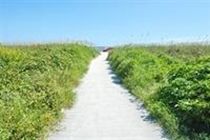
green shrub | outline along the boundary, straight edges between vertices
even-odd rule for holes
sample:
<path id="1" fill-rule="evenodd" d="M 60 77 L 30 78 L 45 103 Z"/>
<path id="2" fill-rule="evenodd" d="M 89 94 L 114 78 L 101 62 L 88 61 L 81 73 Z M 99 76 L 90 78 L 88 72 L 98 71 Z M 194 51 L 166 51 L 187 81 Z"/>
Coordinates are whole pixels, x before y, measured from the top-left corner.
<path id="1" fill-rule="evenodd" d="M 29 46 L 16 46 L 12 48 L 5 46 L 0 48 L 0 121 L 0 139 L 4 140 L 9 139 L 13 140 L 20 139 L 29 139 L 34 140 L 44 136 L 45 133 L 49 128 L 60 117 L 62 108 L 72 106 L 75 94 L 72 91 L 73 87 L 77 84 L 78 80 L 87 69 L 87 66 L 92 58 L 96 55 L 96 51 L 92 48 L 90 48 L 85 45 L 76 43 L 78 44 L 52 44 Z"/>
<path id="2" fill-rule="evenodd" d="M 161 87 L 157 93 L 158 95 L 158 99 L 164 103 L 175 115 L 179 121 L 180 130 L 185 134 L 191 135 L 193 136 L 201 133 L 210 134 L 210 117 L 209 119 L 210 113 L 210 79 L 209 81 L 210 75 L 210 58 L 205 59 L 196 61 L 186 65 L 175 69 L 170 72 L 168 76 L 167 83 L 162 87 Z"/>
<path id="3" fill-rule="evenodd" d="M 123 83 L 137 98 L 141 100 L 149 111 L 165 129 L 172 139 L 193 139 L 197 140 L 210 139 L 210 100 L 210 59 L 208 56 L 210 53 L 210 49 L 208 45 L 182 45 L 166 46 L 132 46 L 133 45 L 115 49 L 110 53 L 108 58 L 113 69 L 120 77 Z"/>

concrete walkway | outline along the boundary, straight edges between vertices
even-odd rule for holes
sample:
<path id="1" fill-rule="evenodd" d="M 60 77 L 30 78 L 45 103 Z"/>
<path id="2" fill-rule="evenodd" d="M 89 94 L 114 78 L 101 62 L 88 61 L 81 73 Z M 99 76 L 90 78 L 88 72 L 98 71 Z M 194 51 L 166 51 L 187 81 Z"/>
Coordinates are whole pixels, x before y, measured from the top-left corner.
<path id="1" fill-rule="evenodd" d="M 157 124 L 153 122 L 148 118 L 148 114 L 142 106 L 134 101 L 135 99 L 117 82 L 119 82 L 116 77 L 112 72 L 108 63 L 106 60 L 107 56 L 107 53 L 102 53 L 102 54 L 92 61 L 92 62 L 87 73 L 76 90 L 77 94 L 77 99 L 75 105 L 70 110 L 65 110 L 65 114 L 64 119 L 59 123 L 58 130 L 49 136 L 49 140 L 156 140 L 167 139 L 162 137 L 162 130 Z"/>

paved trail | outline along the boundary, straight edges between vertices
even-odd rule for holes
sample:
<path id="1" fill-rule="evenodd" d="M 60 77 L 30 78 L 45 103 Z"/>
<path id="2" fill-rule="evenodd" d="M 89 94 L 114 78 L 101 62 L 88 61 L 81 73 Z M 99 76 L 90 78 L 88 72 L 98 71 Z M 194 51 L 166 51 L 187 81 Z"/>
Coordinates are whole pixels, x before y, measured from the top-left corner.
<path id="1" fill-rule="evenodd" d="M 106 62 L 107 53 L 103 53 L 92 61 L 88 72 L 81 82 L 80 86 L 76 89 L 77 95 L 77 99 L 75 105 L 70 109 L 65 111 L 65 115 L 63 121 L 58 125 L 58 130 L 49 136 L 49 140 L 154 140 L 167 139 L 162 137 L 162 131 L 160 127 L 147 118 L 148 114 L 145 109 L 136 103 L 131 95 L 120 85 L 118 83 L 116 76 L 113 74 L 107 61 Z"/>

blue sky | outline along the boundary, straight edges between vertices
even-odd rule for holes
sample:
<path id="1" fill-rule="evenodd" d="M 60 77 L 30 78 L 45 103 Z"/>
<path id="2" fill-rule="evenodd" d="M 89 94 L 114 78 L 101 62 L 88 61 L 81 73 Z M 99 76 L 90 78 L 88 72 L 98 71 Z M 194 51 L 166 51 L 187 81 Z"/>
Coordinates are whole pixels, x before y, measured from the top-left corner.
<path id="1" fill-rule="evenodd" d="M 0 0 L 0 42 L 13 43 L 30 42 L 28 43 L 37 42 L 68 41 L 77 40 L 89 41 L 97 45 L 115 45 L 127 43 L 142 43 L 175 41 L 195 41 L 210 40 L 210 0 Z"/>

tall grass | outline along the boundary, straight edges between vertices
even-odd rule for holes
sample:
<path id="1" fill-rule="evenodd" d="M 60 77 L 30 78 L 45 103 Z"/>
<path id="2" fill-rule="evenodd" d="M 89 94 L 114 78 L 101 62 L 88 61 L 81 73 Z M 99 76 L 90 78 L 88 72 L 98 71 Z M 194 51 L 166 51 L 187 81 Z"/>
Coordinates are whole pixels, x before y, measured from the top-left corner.
<path id="1" fill-rule="evenodd" d="M 87 69 L 87 67 L 91 59 L 96 55 L 96 51 L 94 49 L 82 44 L 74 43 L 76 44 L 50 44 L 26 46 L 1 46 L 0 49 L 0 140 L 13 140 L 22 139 L 33 140 L 43 138 L 48 130 L 59 118 L 61 114 L 61 109 L 65 107 L 69 107 L 73 104 L 75 95 L 72 90 L 78 82 L 78 80 Z"/>
<path id="2" fill-rule="evenodd" d="M 176 45 L 174 46 L 128 46 L 121 48 L 114 49 L 109 55 L 110 64 L 116 73 L 121 77 L 124 84 L 136 97 L 143 101 L 146 107 L 150 112 L 160 123 L 165 129 L 172 139 L 193 139 L 197 140 L 210 139 L 210 123 L 209 119 L 210 113 L 210 104 L 209 100 L 210 88 L 209 80 L 210 70 L 210 46 L 200 45 L 197 46 L 185 45 L 180 46 Z"/>

